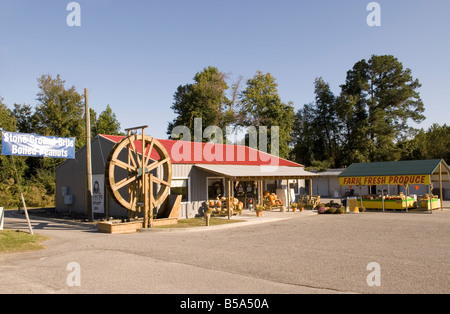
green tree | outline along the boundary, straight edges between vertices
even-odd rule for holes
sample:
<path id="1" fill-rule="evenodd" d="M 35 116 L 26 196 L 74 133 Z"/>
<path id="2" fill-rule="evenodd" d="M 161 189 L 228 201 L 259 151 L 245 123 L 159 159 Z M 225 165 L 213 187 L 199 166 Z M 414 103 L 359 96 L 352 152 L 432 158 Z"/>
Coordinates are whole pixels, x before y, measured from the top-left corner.
<path id="1" fill-rule="evenodd" d="M 434 124 L 427 130 L 421 129 L 412 139 L 399 143 L 400 148 L 404 150 L 403 159 L 443 159 L 450 163 L 450 127 L 446 124 L 442 125 Z"/>
<path id="2" fill-rule="evenodd" d="M 223 128 L 225 124 L 224 113 L 224 109 L 229 102 L 224 92 L 229 88 L 225 80 L 226 76 L 215 67 L 210 66 L 195 75 L 193 79 L 194 84 L 180 85 L 174 95 L 174 102 L 171 108 L 175 111 L 176 117 L 168 126 L 167 134 L 171 135 L 174 128 L 178 126 L 187 126 L 191 132 L 191 140 L 194 140 L 194 118 L 202 118 L 202 131 L 209 126 L 217 126 Z"/>
<path id="3" fill-rule="evenodd" d="M 77 141 L 77 148 L 80 148 L 85 142 L 85 131 L 83 118 L 84 110 L 83 95 L 78 93 L 74 87 L 68 88 L 65 87 L 65 81 L 62 80 L 59 75 L 54 79 L 49 75 L 44 75 L 37 80 L 40 91 L 37 95 L 37 99 L 39 103 L 36 107 L 34 115 L 35 125 L 35 129 L 38 134 L 46 136 L 75 137 Z"/>
<path id="4" fill-rule="evenodd" d="M 27 165 L 24 157 L 20 157 L 4 156 L 0 154 L 0 204 L 8 208 L 14 206 L 18 203 L 18 183 L 24 184 L 25 180 L 23 179 L 25 172 L 27 169 Z M 3 102 L 3 98 L 0 97 L 0 123 L 1 133 L 4 131 L 13 132 L 17 131 L 17 121 L 12 112 Z M 1 142 L 0 144 L 0 152 L 1 150 Z"/>
<path id="5" fill-rule="evenodd" d="M 311 166 L 314 160 L 318 158 L 318 156 L 315 156 L 315 145 L 314 147 L 315 133 L 314 135 L 315 130 L 313 120 L 314 120 L 313 113 L 313 104 L 306 104 L 302 108 L 298 110 L 294 117 L 293 129 L 292 136 L 292 145 L 293 147 L 290 154 L 292 160 L 296 162 L 307 166 Z"/>
<path id="6" fill-rule="evenodd" d="M 99 134 L 114 135 L 123 135 L 120 130 L 121 128 L 120 123 L 117 118 L 115 113 L 114 113 L 108 104 L 106 108 L 97 118 L 95 111 L 91 108 L 91 122 L 92 138 Z"/>
<path id="7" fill-rule="evenodd" d="M 332 92 L 329 85 L 321 78 L 317 78 L 315 82 L 315 102 L 311 104 L 306 105 L 297 112 L 293 129 L 294 147 L 295 155 L 302 156 L 303 161 L 299 159 L 299 162 L 309 166 L 316 162 L 328 161 L 326 162 L 333 166 L 339 166 L 341 157 L 340 154 L 341 141 L 340 130 L 340 124 L 336 114 L 336 98 Z"/>
<path id="8" fill-rule="evenodd" d="M 264 74 L 258 70 L 256 75 L 247 81 L 247 85 L 245 90 L 240 93 L 239 114 L 240 120 L 238 124 L 245 127 L 253 126 L 258 127 L 264 126 L 267 127 L 268 146 L 267 148 L 268 152 L 273 152 L 270 141 L 272 136 L 271 131 L 271 127 L 279 127 L 279 156 L 283 158 L 288 158 L 290 151 L 289 142 L 290 144 L 294 117 L 294 109 L 292 103 L 285 104 L 281 100 L 278 93 L 278 85 L 274 77 L 269 73 Z"/>
<path id="9" fill-rule="evenodd" d="M 34 129 L 36 122 L 35 120 L 34 122 L 34 115 L 32 106 L 24 104 L 20 105 L 15 103 L 14 107 L 13 114 L 17 122 L 17 130 L 22 133 L 34 133 Z"/>
<path id="10" fill-rule="evenodd" d="M 426 118 L 423 116 L 424 106 L 418 91 L 421 86 L 418 80 L 413 78 L 411 70 L 404 68 L 401 62 L 391 55 L 379 56 L 373 55 L 370 60 L 360 60 L 347 74 L 346 82 L 341 86 L 342 90 L 340 98 L 343 108 L 340 113 L 345 122 L 348 139 L 347 152 L 357 160 L 377 161 L 398 160 L 401 156 L 401 151 L 396 144 L 404 139 L 410 131 L 409 121 L 420 123 Z M 356 145 L 352 145 L 350 138 L 356 140 Z M 352 157 L 347 161 L 352 162 Z"/>
<path id="11" fill-rule="evenodd" d="M 15 171 L 15 167 L 18 171 L 19 177 L 21 177 L 26 168 L 23 161 L 23 158 L 15 158 L 16 164 L 19 164 L 15 166 L 14 167 L 12 158 L 9 156 L 4 156 L 0 154 L 0 182 L 8 182 L 6 181 L 12 178 L 13 182 L 17 181 L 17 177 Z M 11 111 L 3 102 L 3 98 L 0 97 L 0 128 L 4 131 L 13 132 L 17 131 L 16 120 Z M 1 142 L 0 144 L 0 152 L 1 150 Z"/>

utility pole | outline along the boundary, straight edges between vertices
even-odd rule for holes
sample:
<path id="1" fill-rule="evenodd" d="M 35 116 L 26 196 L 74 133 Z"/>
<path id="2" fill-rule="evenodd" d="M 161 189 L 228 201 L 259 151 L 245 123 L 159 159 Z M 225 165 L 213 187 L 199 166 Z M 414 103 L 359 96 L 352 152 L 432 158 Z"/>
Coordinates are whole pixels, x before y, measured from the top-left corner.
<path id="1" fill-rule="evenodd" d="M 91 149 L 91 137 L 90 116 L 90 112 L 88 102 L 88 90 L 89 89 L 85 88 L 85 108 L 86 130 L 86 176 L 87 183 L 86 206 L 87 214 L 89 221 L 93 221 L 92 198 L 92 172 Z"/>

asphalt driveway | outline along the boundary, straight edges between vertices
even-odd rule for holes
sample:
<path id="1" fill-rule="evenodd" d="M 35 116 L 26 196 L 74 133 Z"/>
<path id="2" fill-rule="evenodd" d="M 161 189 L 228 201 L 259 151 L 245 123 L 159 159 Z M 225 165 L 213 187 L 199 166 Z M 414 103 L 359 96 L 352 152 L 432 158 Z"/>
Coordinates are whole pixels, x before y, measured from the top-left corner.
<path id="1" fill-rule="evenodd" d="M 450 210 L 433 214 L 413 213 L 371 213 L 340 215 L 316 215 L 312 216 L 290 213 L 287 220 L 268 220 L 262 224 L 246 224 L 236 227 L 194 232 L 154 232 L 125 235 L 110 235 L 97 233 L 95 228 L 87 224 L 69 224 L 33 219 L 34 231 L 48 236 L 52 239 L 46 242 L 47 249 L 36 252 L 0 255 L 0 293 L 202 293 L 222 294 L 239 293 L 248 294 L 270 293 L 450 293 Z M 366 267 L 375 261 L 380 267 L 380 287 L 369 287 L 366 279 L 372 272 Z M 71 273 L 67 266 L 71 263 L 79 264 L 81 273 L 80 286 L 70 286 L 67 280 Z M 23 218 L 6 218 L 5 228 L 27 229 Z"/>

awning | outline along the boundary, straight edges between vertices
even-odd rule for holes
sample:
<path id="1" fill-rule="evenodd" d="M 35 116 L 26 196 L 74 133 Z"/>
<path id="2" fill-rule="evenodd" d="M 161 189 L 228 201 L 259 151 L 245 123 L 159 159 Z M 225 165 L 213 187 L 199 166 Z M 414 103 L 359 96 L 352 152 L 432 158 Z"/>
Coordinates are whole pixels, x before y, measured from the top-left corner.
<path id="1" fill-rule="evenodd" d="M 234 181 L 257 180 L 272 180 L 295 179 L 310 179 L 318 176 L 312 172 L 305 171 L 303 167 L 273 166 L 257 166 L 235 165 L 212 165 L 196 164 L 195 166 L 200 169 L 206 171 L 222 176 Z"/>
<path id="2" fill-rule="evenodd" d="M 413 184 L 417 185 L 422 184 L 428 185 L 434 182 L 450 182 L 450 169 L 446 162 L 442 160 L 397 161 L 399 162 L 385 162 L 363 163 L 353 164 L 339 175 L 341 185 L 404 185 Z"/>

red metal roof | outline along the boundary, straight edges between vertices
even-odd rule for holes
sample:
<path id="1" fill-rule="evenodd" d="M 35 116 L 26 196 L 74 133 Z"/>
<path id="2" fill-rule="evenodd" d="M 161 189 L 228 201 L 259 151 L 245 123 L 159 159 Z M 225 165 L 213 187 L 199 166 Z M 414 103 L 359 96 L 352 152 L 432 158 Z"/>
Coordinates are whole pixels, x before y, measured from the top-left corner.
<path id="1" fill-rule="evenodd" d="M 230 165 L 250 165 L 254 166 L 271 165 L 293 167 L 304 167 L 304 166 L 294 162 L 265 153 L 249 147 L 240 145 L 218 144 L 214 144 L 169 140 L 157 139 L 165 147 L 171 158 L 173 164 L 207 164 Z M 125 136 L 103 135 L 99 135 L 115 143 L 120 142 Z M 135 144 L 137 152 L 142 154 L 142 145 L 139 140 Z M 153 159 L 160 159 L 154 149 L 150 157 Z"/>

